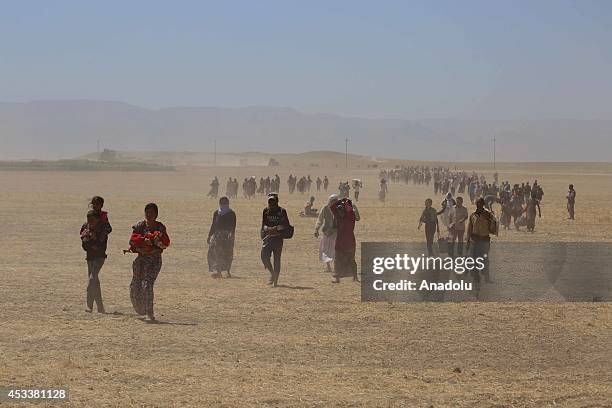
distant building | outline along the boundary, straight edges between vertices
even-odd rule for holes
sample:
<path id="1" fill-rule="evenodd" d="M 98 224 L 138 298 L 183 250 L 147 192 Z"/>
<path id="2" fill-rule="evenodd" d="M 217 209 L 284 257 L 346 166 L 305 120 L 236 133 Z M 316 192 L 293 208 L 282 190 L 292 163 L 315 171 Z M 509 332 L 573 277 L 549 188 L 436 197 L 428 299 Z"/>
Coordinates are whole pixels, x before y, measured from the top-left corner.
<path id="1" fill-rule="evenodd" d="M 115 161 L 117 158 L 117 152 L 113 150 L 105 149 L 100 153 L 99 157 L 99 161 Z"/>

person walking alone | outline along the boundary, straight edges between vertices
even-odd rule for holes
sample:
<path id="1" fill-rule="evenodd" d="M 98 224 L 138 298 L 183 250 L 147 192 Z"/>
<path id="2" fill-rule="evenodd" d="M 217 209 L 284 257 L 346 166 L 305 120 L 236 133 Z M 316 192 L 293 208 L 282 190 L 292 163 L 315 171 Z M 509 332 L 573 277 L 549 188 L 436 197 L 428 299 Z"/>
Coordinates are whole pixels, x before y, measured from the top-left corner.
<path id="1" fill-rule="evenodd" d="M 162 266 L 162 253 L 170 244 L 170 239 L 167 233 L 165 225 L 157 220 L 159 211 L 156 203 L 150 203 L 145 206 L 145 219 L 134 225 L 132 235 L 130 239 L 130 247 L 128 251 L 139 254 L 133 262 L 133 277 L 130 286 L 130 297 L 135 311 L 140 315 L 146 315 L 151 322 L 155 322 L 154 305 L 154 285 Z"/>
<path id="2" fill-rule="evenodd" d="M 570 184 L 567 196 L 566 195 L 567 201 L 568 219 L 573 220 L 575 219 L 575 208 L 576 192 L 574 188 L 573 184 Z"/>
<path id="3" fill-rule="evenodd" d="M 284 238 L 291 227 L 286 210 L 279 206 L 279 198 L 277 193 L 273 192 L 268 194 L 268 205 L 263 211 L 260 235 L 262 240 L 261 259 L 264 266 L 270 273 L 270 278 L 268 283 L 274 287 L 278 286 L 278 280 L 281 270 L 281 258 Z M 273 256 L 273 263 L 270 261 Z"/>
<path id="4" fill-rule="evenodd" d="M 425 202 L 425 208 L 423 211 L 419 221 L 418 227 L 419 231 L 421 227 L 425 223 L 425 232 L 428 255 L 433 257 L 433 244 L 436 232 L 437 232 L 438 236 L 440 235 L 439 225 L 437 215 L 437 211 L 432 207 L 433 201 L 429 197 Z"/>
<path id="5" fill-rule="evenodd" d="M 485 209 L 485 200 L 481 196 L 476 202 L 477 209 L 470 215 L 467 231 L 467 245 L 468 251 L 471 245 L 473 258 L 484 258 L 484 267 L 482 271 L 485 278 L 485 282 L 491 283 L 489 272 L 489 267 L 488 256 L 490 248 L 490 234 L 497 234 L 497 223 L 492 213 Z M 480 287 L 480 271 L 473 269 L 473 276 L 476 287 Z"/>

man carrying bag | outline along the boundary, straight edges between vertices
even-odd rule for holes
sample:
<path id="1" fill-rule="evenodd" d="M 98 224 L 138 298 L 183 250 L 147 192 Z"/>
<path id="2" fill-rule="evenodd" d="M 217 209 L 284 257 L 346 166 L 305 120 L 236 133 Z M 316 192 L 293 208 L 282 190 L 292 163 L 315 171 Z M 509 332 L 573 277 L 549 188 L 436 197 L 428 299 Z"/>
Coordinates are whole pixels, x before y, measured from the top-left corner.
<path id="1" fill-rule="evenodd" d="M 281 259 L 283 244 L 283 240 L 292 238 L 294 229 L 290 224 L 286 210 L 278 205 L 279 200 L 277 193 L 268 193 L 268 206 L 263 210 L 262 223 L 260 234 L 263 242 L 261 252 L 261 259 L 265 268 L 269 271 L 271 275 L 268 283 L 274 287 L 277 286 L 281 268 Z M 273 263 L 270 261 L 273 255 Z"/>

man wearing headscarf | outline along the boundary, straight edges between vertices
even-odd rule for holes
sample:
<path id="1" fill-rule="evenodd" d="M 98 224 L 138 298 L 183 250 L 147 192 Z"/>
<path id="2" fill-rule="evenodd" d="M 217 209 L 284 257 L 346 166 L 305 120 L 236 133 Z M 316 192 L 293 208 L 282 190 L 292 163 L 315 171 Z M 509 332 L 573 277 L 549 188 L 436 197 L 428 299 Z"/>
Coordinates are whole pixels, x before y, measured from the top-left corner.
<path id="1" fill-rule="evenodd" d="M 453 207 L 457 204 L 451 192 L 449 191 L 446 195 L 444 199 L 441 203 L 441 210 L 436 214 L 441 216 L 440 218 L 443 225 L 447 228 L 448 232 L 448 236 L 451 236 L 450 226 L 451 222 L 451 214 Z"/>

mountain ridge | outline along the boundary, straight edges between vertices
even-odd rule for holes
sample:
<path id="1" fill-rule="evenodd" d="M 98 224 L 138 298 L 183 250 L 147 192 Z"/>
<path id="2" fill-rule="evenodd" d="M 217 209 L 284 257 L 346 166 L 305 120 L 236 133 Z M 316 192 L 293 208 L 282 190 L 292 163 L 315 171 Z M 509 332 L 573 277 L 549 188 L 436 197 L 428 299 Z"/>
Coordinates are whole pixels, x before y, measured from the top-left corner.
<path id="1" fill-rule="evenodd" d="M 412 160 L 464 161 L 486 161 L 492 159 L 492 138 L 497 140 L 497 159 L 501 161 L 612 161 L 612 119 L 527 119 L 523 120 L 497 119 L 401 119 L 363 118 L 322 113 L 303 113 L 291 107 L 249 106 L 238 108 L 208 107 L 172 107 L 149 109 L 123 102 L 92 100 L 45 100 L 22 103 L 0 102 L 0 158 L 68 158 L 95 151 L 99 139 L 101 147 L 118 150 L 212 151 L 216 139 L 218 151 L 231 152 L 258 151 L 272 153 L 294 153 L 325 150 L 344 151 L 345 140 L 349 138 L 349 151 L 354 154 Z"/>

